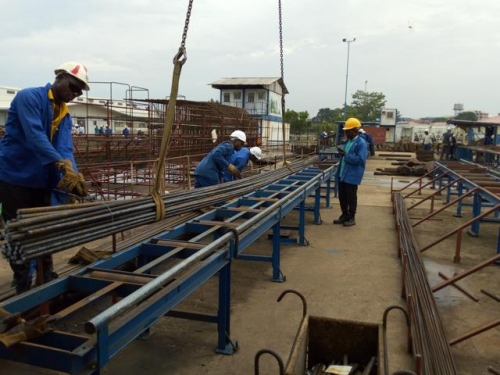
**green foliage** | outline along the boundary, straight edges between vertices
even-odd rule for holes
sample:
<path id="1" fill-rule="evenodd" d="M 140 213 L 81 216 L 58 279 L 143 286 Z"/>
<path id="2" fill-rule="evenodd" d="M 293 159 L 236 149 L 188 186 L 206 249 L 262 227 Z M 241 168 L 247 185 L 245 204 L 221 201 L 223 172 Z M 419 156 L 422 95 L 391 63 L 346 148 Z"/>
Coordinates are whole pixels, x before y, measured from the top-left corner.
<path id="1" fill-rule="evenodd" d="M 477 121 L 477 115 L 473 112 L 469 111 L 465 111 L 460 113 L 454 118 L 458 120 Z"/>
<path id="2" fill-rule="evenodd" d="M 351 112 L 348 111 L 350 117 L 353 115 L 361 121 L 376 121 L 380 116 L 381 109 L 385 107 L 386 103 L 385 95 L 383 93 L 375 92 L 368 92 L 359 90 L 352 96 L 353 100 L 351 106 L 353 111 Z"/>
<path id="3" fill-rule="evenodd" d="M 451 118 L 447 117 L 434 117 L 436 118 L 432 118 L 431 123 L 444 122 L 448 121 Z"/>
<path id="4" fill-rule="evenodd" d="M 287 109 L 285 115 L 285 122 L 290 123 L 290 129 L 291 133 L 298 134 L 306 132 L 311 126 L 311 121 L 308 119 L 309 115 L 307 111 L 297 112 L 293 110 Z"/>
<path id="5" fill-rule="evenodd" d="M 340 108 L 333 109 L 327 108 L 321 108 L 316 116 L 311 119 L 311 121 L 315 124 L 330 123 L 334 123 L 334 122 L 343 120 L 343 110 Z"/>
<path id="6" fill-rule="evenodd" d="M 346 109 L 346 118 L 355 117 L 362 121 L 377 121 L 380 117 L 381 109 L 385 107 L 386 103 L 385 95 L 383 93 L 373 92 L 367 92 L 359 90 L 352 96 L 353 100 L 350 106 L 349 104 Z M 321 108 L 316 116 L 311 121 L 315 124 L 320 125 L 324 130 L 332 128 L 332 129 L 336 129 L 336 121 L 344 121 L 344 107 L 332 109 L 328 108 Z"/>

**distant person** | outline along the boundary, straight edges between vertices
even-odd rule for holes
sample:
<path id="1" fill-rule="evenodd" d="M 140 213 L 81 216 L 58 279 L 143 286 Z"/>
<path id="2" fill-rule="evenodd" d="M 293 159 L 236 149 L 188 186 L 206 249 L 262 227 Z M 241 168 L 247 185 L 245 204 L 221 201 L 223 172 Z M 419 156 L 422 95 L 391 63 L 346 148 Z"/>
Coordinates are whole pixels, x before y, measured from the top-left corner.
<path id="1" fill-rule="evenodd" d="M 213 148 L 209 154 L 199 162 L 194 172 L 195 180 L 195 188 L 211 186 L 219 184 L 222 172 L 226 170 L 235 178 L 241 178 L 241 173 L 235 165 L 231 164 L 230 160 L 234 152 L 241 150 L 247 140 L 244 131 L 237 130 L 230 134 L 230 140 L 224 142 Z"/>
<path id="2" fill-rule="evenodd" d="M 448 160 L 456 160 L 455 154 L 456 150 L 457 141 L 455 136 L 452 132 L 449 137 L 449 149 L 448 154 L 447 156 Z"/>
<path id="3" fill-rule="evenodd" d="M 369 153 L 371 156 L 375 156 L 375 144 L 372 136 L 363 129 L 361 127 L 359 130 L 359 136 L 363 139 L 364 139 L 367 144 L 369 152 Z"/>
<path id="4" fill-rule="evenodd" d="M 95 135 L 99 135 L 99 127 L 96 125 L 94 129 L 94 133 Z"/>
<path id="5" fill-rule="evenodd" d="M 250 160 L 255 163 L 262 159 L 262 150 L 258 147 L 253 147 L 251 148 L 243 147 L 238 151 L 234 151 L 234 152 L 229 161 L 231 165 L 232 164 L 241 172 L 247 165 Z M 227 170 L 222 171 L 222 178 L 223 182 L 228 182 L 233 181 L 237 179 Z"/>
<path id="6" fill-rule="evenodd" d="M 122 135 L 126 138 L 128 137 L 130 133 L 129 128 L 125 125 L 124 129 L 122 131 Z"/>
<path id="7" fill-rule="evenodd" d="M 432 137 L 430 136 L 428 131 L 427 130 L 423 132 L 425 133 L 424 134 L 423 141 L 424 150 L 431 150 L 432 148 Z"/>
<path id="8" fill-rule="evenodd" d="M 99 129 L 99 135 L 104 135 L 104 127 L 102 124 Z"/>
<path id="9" fill-rule="evenodd" d="M 489 145 L 493 144 L 494 132 L 494 127 L 491 125 L 487 125 L 485 131 L 484 145 Z"/>
<path id="10" fill-rule="evenodd" d="M 450 137 L 452 136 L 451 129 L 447 129 L 447 131 L 443 134 L 442 145 L 440 156 L 440 160 L 443 160 L 443 158 L 448 158 L 450 153 Z"/>
<path id="11" fill-rule="evenodd" d="M 78 133 L 79 135 L 83 135 L 85 133 L 85 129 L 81 124 L 78 128 Z"/>
<path id="12" fill-rule="evenodd" d="M 347 227 L 355 225 L 355 217 L 357 209 L 357 191 L 363 177 L 368 151 L 367 143 L 358 135 L 361 124 L 359 120 L 355 118 L 349 118 L 345 123 L 343 129 L 347 139 L 347 143 L 342 148 L 338 148 L 340 159 L 336 174 L 336 178 L 338 186 L 339 201 L 342 213 L 339 219 L 333 221 L 334 224 L 340 224 Z"/>

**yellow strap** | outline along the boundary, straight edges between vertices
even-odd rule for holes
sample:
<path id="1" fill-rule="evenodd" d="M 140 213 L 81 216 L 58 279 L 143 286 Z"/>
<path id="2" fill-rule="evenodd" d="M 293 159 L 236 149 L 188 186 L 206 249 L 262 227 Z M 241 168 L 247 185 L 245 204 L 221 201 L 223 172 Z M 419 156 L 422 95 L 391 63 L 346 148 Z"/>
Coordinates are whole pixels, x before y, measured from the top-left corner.
<path id="1" fill-rule="evenodd" d="M 55 134 L 58 130 L 61 121 L 69 112 L 68 108 L 66 104 L 67 103 L 62 102 L 60 106 L 60 110 L 58 116 L 54 119 L 53 117 L 50 136 L 51 143 L 52 142 Z M 52 114 L 54 114 L 55 106 L 53 94 L 51 89 L 49 89 L 48 93 L 48 97 L 50 101 L 51 99 Z"/>
<path id="2" fill-rule="evenodd" d="M 159 221 L 165 218 L 166 214 L 165 205 L 163 200 L 160 194 L 156 191 L 151 191 L 151 195 L 156 205 L 156 221 Z"/>
<path id="3" fill-rule="evenodd" d="M 163 219 L 165 216 L 165 207 L 161 195 L 164 193 L 162 188 L 165 163 L 165 158 L 167 153 L 170 136 L 175 114 L 176 103 L 182 66 L 185 63 L 186 59 L 182 60 L 181 58 L 186 52 L 181 48 L 174 59 L 174 67 L 172 83 L 169 101 L 166 114 L 159 157 L 155 177 L 155 183 L 151 194 L 156 204 L 156 217 L 157 221 Z"/>

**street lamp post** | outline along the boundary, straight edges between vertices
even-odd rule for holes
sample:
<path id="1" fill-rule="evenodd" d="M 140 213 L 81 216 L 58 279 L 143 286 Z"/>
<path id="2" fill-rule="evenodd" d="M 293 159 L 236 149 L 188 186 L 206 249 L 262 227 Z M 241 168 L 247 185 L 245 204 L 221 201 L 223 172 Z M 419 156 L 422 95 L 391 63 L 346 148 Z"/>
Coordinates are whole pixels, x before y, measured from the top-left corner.
<path id="1" fill-rule="evenodd" d="M 350 39 L 343 38 L 343 42 L 346 42 L 348 46 L 347 55 L 347 59 L 346 78 L 345 92 L 344 103 L 344 120 L 348 119 L 347 118 L 347 95 L 348 81 L 349 63 L 350 45 L 351 43 L 356 41 L 356 38 Z"/>

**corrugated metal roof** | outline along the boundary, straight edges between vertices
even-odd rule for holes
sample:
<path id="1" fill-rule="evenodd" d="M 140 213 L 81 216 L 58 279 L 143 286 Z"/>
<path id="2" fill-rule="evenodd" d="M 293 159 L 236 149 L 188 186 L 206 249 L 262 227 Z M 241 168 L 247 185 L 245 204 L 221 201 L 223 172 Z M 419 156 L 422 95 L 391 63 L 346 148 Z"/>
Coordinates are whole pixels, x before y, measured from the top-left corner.
<path id="1" fill-rule="evenodd" d="M 4 89 L 11 90 L 19 91 L 22 89 L 17 87 L 5 86 L 1 85 L 0 88 L 0 89 Z"/>
<path id="2" fill-rule="evenodd" d="M 270 85 L 276 82 L 279 82 L 285 94 L 289 92 L 288 91 L 281 77 L 234 77 L 230 78 L 222 78 L 216 81 L 208 84 L 215 88 L 226 86 L 265 86 Z"/>
<path id="3" fill-rule="evenodd" d="M 232 78 L 222 78 L 210 84 L 211 85 L 269 85 L 279 80 L 281 77 L 234 77 Z"/>
<path id="4" fill-rule="evenodd" d="M 479 120 L 480 122 L 489 123 L 500 123 L 500 116 L 491 116 L 493 117 L 482 118 Z"/>

